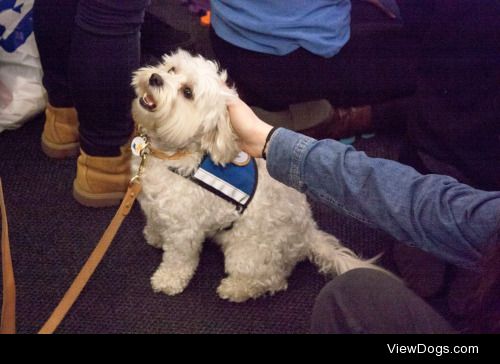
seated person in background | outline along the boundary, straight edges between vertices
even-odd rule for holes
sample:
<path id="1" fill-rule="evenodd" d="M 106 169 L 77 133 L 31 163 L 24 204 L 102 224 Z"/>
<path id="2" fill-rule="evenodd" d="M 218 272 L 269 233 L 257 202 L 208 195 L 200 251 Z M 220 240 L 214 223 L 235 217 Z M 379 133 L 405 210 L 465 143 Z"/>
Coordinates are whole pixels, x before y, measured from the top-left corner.
<path id="1" fill-rule="evenodd" d="M 259 116 L 276 126 L 284 126 L 320 138 L 328 137 L 340 138 L 371 130 L 378 119 L 375 105 L 414 93 L 414 83 L 409 74 L 409 62 L 403 58 L 405 41 L 400 37 L 401 21 L 396 15 L 398 10 L 394 0 L 352 1 L 352 25 L 351 23 L 351 0 L 282 1 L 212 0 L 211 5 L 211 40 L 216 57 L 235 80 L 240 94 L 245 101 L 254 106 Z"/>
<path id="2" fill-rule="evenodd" d="M 321 202 L 366 224 L 382 229 L 398 240 L 418 247 L 456 266 L 481 272 L 482 279 L 468 328 L 478 332 L 500 332 L 500 272 L 498 261 L 500 254 L 500 191 L 484 191 L 466 185 L 449 176 L 431 174 L 424 176 L 412 168 L 393 161 L 370 157 L 334 140 L 317 141 L 306 136 L 281 128 L 277 129 L 259 119 L 248 106 L 238 98 L 228 105 L 232 126 L 240 141 L 240 148 L 255 157 L 266 157 L 268 171 L 273 178 L 308 195 Z M 393 277 L 370 269 L 359 269 L 336 277 L 318 296 L 313 314 L 312 326 L 313 332 L 344 333 L 444 333 L 455 332 L 454 328 L 421 299 Z M 482 264 L 490 258 L 489 264 Z"/>
<path id="3" fill-rule="evenodd" d="M 421 173 L 445 174 L 478 189 L 493 191 L 500 191 L 500 26 L 500 7 L 498 2 L 466 0 L 461 1 L 408 0 L 400 2 L 400 8 L 406 27 L 412 38 L 420 42 L 420 51 L 417 57 L 419 65 L 417 76 L 417 91 L 413 102 L 409 103 L 415 110 L 407 112 L 407 136 L 399 160 L 405 164 L 411 165 Z M 445 264 L 444 260 L 436 258 L 417 249 L 398 244 L 394 246 L 394 259 L 406 283 L 423 297 L 439 297 L 446 295 L 449 308 L 455 315 L 461 315 L 469 300 L 473 299 L 470 293 L 481 277 Z"/>
<path id="4" fill-rule="evenodd" d="M 437 173 L 448 174 L 475 187 L 487 190 L 500 190 L 500 88 L 498 82 L 500 78 L 500 7 L 497 2 L 479 2 L 472 0 L 459 1 L 411 0 L 403 2 L 401 8 L 408 30 L 420 38 L 419 70 L 417 80 L 417 91 L 414 103 L 416 109 L 408 120 L 408 141 L 401 160 L 405 163 L 410 163 L 422 173 Z"/>

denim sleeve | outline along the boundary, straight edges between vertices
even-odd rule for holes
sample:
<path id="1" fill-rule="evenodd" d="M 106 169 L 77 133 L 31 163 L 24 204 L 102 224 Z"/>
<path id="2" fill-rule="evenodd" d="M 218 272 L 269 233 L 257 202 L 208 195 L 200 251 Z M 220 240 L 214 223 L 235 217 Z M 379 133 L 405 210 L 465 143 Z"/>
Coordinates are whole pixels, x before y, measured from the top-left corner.
<path id="1" fill-rule="evenodd" d="M 372 226 L 382 229 L 398 240 L 427 251 L 453 264 L 471 269 L 476 269 L 483 253 L 500 240 L 500 192 L 481 191 L 460 183 L 451 177 L 432 174 L 424 176 L 412 168 L 390 160 L 369 157 L 364 153 L 333 140 L 318 141 L 280 127 L 272 136 L 267 155 L 267 167 L 271 176 L 281 182 L 301 191 L 343 213 Z"/>

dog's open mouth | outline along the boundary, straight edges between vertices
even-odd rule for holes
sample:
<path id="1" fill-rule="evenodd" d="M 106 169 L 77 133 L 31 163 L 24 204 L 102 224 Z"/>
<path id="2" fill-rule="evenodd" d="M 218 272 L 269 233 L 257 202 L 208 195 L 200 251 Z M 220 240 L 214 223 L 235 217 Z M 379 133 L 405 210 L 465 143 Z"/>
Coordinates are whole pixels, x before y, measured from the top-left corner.
<path id="1" fill-rule="evenodd" d="M 151 94 L 145 93 L 142 98 L 139 99 L 139 101 L 142 107 L 149 111 L 154 111 L 157 105 L 156 104 L 155 100 Z"/>

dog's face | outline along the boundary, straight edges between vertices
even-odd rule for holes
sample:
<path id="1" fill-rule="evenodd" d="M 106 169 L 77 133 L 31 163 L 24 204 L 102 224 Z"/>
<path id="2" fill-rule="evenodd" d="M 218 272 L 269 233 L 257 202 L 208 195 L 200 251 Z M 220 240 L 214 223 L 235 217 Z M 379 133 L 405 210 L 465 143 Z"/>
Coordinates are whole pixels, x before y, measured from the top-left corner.
<path id="1" fill-rule="evenodd" d="M 231 161 L 239 151 L 231 128 L 226 104 L 229 97 L 236 96 L 236 91 L 226 86 L 227 75 L 225 71 L 221 71 L 215 63 L 198 56 L 193 56 L 185 51 L 179 50 L 173 54 L 164 56 L 161 65 L 144 67 L 135 72 L 132 83 L 137 96 L 132 105 L 132 112 L 135 122 L 141 125 L 158 145 L 157 147 L 173 150 L 196 146 L 202 152 L 210 154 L 214 162 L 223 164 Z"/>

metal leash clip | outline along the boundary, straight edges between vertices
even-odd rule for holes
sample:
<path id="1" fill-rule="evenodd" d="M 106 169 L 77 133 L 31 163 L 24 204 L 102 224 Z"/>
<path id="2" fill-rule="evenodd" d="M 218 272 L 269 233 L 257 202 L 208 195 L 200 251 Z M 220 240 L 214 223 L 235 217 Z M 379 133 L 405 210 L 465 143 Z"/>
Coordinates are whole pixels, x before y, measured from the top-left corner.
<path id="1" fill-rule="evenodd" d="M 131 148 L 132 154 L 141 158 L 141 161 L 136 175 L 132 177 L 129 183 L 131 185 L 137 182 L 141 177 L 143 173 L 145 164 L 147 158 L 150 153 L 150 148 L 149 150 L 150 143 L 149 138 L 146 134 L 142 127 L 139 126 L 140 133 L 139 136 L 134 137 L 131 143 Z"/>

